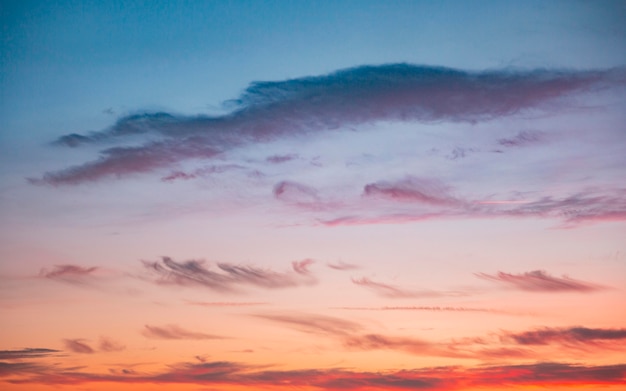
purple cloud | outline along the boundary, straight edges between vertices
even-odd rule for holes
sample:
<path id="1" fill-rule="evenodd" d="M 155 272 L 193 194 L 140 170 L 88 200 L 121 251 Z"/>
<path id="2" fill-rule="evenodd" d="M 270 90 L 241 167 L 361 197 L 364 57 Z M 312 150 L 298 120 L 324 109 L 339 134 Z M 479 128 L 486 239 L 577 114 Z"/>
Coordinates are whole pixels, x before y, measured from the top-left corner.
<path id="1" fill-rule="evenodd" d="M 436 180 L 412 177 L 407 177 L 401 180 L 392 182 L 384 181 L 365 185 L 363 192 L 364 196 L 380 196 L 400 201 L 413 202 L 442 206 L 454 206 L 459 204 L 459 201 L 449 195 L 448 188 L 440 182 Z"/>
<path id="2" fill-rule="evenodd" d="M 566 276 L 560 277 L 554 277 L 541 270 L 534 270 L 536 271 L 527 272 L 520 274 L 514 274 L 499 272 L 495 275 L 480 273 L 474 274 L 478 277 L 486 280 L 498 282 L 513 288 L 526 291 L 549 292 L 565 292 L 569 291 L 580 292 L 591 292 L 603 289 L 601 286 L 586 282 L 572 279 Z"/>
<path id="3" fill-rule="evenodd" d="M 545 140 L 545 136 L 542 132 L 532 131 L 521 131 L 512 138 L 502 138 L 497 140 L 499 145 L 506 147 L 520 147 L 529 145 L 536 144 Z"/>
<path id="4" fill-rule="evenodd" d="M 85 135 L 71 134 L 58 138 L 56 144 L 74 147 L 87 143 L 95 143 L 133 136 L 150 134 L 160 136 L 160 140 L 147 142 L 140 146 L 115 147 L 103 150 L 99 159 L 77 166 L 54 172 L 49 172 L 30 182 L 54 185 L 69 185 L 139 173 L 145 173 L 168 167 L 187 159 L 209 159 L 233 148 L 250 144 L 269 141 L 288 136 L 382 121 L 419 121 L 424 122 L 447 121 L 472 123 L 542 108 L 546 104 L 556 99 L 624 83 L 623 69 L 588 71 L 557 71 L 553 70 L 468 72 L 449 68 L 403 64 L 363 66 L 338 71 L 327 75 L 274 82 L 256 82 L 251 84 L 239 98 L 231 101 L 234 111 L 221 116 L 179 116 L 166 113 L 149 113 L 133 115 L 121 118 L 109 129 Z"/>
<path id="5" fill-rule="evenodd" d="M 510 338 L 518 344 L 523 345 L 546 345 L 554 342 L 561 343 L 572 343 L 593 344 L 599 342 L 606 342 L 619 343 L 626 340 L 626 329 L 598 329 L 582 327 L 561 328 L 545 328 L 519 333 L 510 333 L 505 335 L 506 338 Z"/>
<path id="6" fill-rule="evenodd" d="M 314 284 L 317 279 L 306 269 L 311 262 L 297 263 L 292 264 L 294 271 L 282 273 L 250 266 L 242 266 L 225 263 L 217 263 L 218 271 L 209 270 L 203 261 L 193 260 L 182 262 L 177 262 L 168 257 L 163 257 L 161 262 L 153 262 L 143 261 L 144 266 L 152 276 L 153 281 L 159 284 L 187 286 L 203 286 L 221 292 L 238 292 L 241 285 L 249 285 L 269 289 L 283 288 Z"/>

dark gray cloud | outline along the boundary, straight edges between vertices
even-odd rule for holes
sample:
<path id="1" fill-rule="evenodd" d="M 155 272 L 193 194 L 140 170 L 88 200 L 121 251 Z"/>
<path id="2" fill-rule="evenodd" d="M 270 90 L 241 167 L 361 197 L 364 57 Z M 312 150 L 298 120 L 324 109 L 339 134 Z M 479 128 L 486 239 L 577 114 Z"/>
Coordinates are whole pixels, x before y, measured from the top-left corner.
<path id="1" fill-rule="evenodd" d="M 440 67 L 405 64 L 392 64 L 376 66 L 361 66 L 338 71 L 327 75 L 274 82 L 253 82 L 240 97 L 229 102 L 235 110 L 222 116 L 184 116 L 167 113 L 145 113 L 123 117 L 108 129 L 86 135 L 72 134 L 60 137 L 55 144 L 73 147 L 88 143 L 98 143 L 149 134 L 161 138 L 138 146 L 109 148 L 102 151 L 99 159 L 60 171 L 50 172 L 31 182 L 58 185 L 75 184 L 131 174 L 149 172 L 167 167 L 183 160 L 212 158 L 233 148 L 252 143 L 264 142 L 295 134 L 303 134 L 380 121 L 410 121 L 433 122 L 439 121 L 470 122 L 484 121 L 533 109 L 541 109 L 545 104 L 562 97 L 625 83 L 624 69 L 586 71 L 530 70 L 504 70 L 472 72 Z"/>
<path id="2" fill-rule="evenodd" d="M 569 291 L 578 292 L 591 292 L 603 289 L 601 286 L 591 283 L 572 279 L 566 276 L 560 277 L 551 276 L 544 271 L 538 270 L 517 274 L 499 272 L 495 275 L 483 273 L 476 273 L 476 276 L 483 279 L 500 283 L 516 289 L 527 291 L 550 292 L 565 292 Z"/>

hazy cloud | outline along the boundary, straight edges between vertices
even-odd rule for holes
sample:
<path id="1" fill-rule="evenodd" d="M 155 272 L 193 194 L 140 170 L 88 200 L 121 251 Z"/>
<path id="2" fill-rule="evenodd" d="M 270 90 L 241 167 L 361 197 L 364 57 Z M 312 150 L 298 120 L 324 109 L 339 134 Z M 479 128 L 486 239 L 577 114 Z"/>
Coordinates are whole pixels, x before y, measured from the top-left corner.
<path id="1" fill-rule="evenodd" d="M 87 354 L 91 354 L 96 351 L 86 343 L 85 343 L 83 339 L 64 339 L 63 342 L 66 349 L 75 353 Z"/>
<path id="2" fill-rule="evenodd" d="M 126 347 L 122 344 L 107 337 L 101 337 L 99 341 L 99 349 L 100 351 L 109 352 L 124 351 Z"/>
<path id="3" fill-rule="evenodd" d="M 497 140 L 499 145 L 506 147 L 518 147 L 530 145 L 539 143 L 545 140 L 545 136 L 543 132 L 524 130 L 526 131 L 521 131 L 511 138 L 502 138 Z"/>
<path id="4" fill-rule="evenodd" d="M 401 288 L 388 284 L 377 282 L 365 277 L 358 279 L 353 278 L 352 282 L 357 285 L 362 286 L 371 290 L 380 296 L 388 298 L 407 298 L 430 297 L 436 297 L 450 295 L 446 293 L 426 290 L 422 291 L 414 291 Z"/>
<path id="5" fill-rule="evenodd" d="M 514 274 L 499 272 L 495 275 L 480 273 L 474 274 L 478 277 L 486 280 L 498 282 L 513 288 L 528 291 L 553 292 L 571 291 L 582 292 L 591 292 L 603 289 L 601 286 L 586 282 L 572 279 L 566 276 L 560 277 L 555 277 L 548 274 L 544 271 L 538 270 L 519 274 Z"/>
<path id="6" fill-rule="evenodd" d="M 550 70 L 514 71 L 510 70 L 470 72 L 441 67 L 400 64 L 362 66 L 338 71 L 327 75 L 274 82 L 256 82 L 251 84 L 240 97 L 229 102 L 235 110 L 222 116 L 183 116 L 166 113 L 142 113 L 121 118 L 108 129 L 86 135 L 72 134 L 60 137 L 55 144 L 74 147 L 84 144 L 147 134 L 158 135 L 161 139 L 138 146 L 115 147 L 103 150 L 97 160 L 56 172 L 50 172 L 32 182 L 56 185 L 75 184 L 128 174 L 148 172 L 167 167 L 184 160 L 213 158 L 220 153 L 246 144 L 270 141 L 287 136 L 381 121 L 410 121 L 433 122 L 437 121 L 470 122 L 484 121 L 533 109 L 541 109 L 543 105 L 561 97 L 624 83 L 623 69 L 589 71 L 562 71 Z"/>
<path id="7" fill-rule="evenodd" d="M 223 337 L 204 333 L 189 331 L 182 328 L 176 325 L 156 326 L 145 325 L 141 334 L 147 338 L 156 339 L 176 340 L 185 339 L 195 340 L 216 339 L 222 339 Z"/>
<path id="8" fill-rule="evenodd" d="M 360 268 L 358 265 L 348 263 L 340 261 L 339 262 L 333 263 L 329 263 L 326 265 L 330 268 L 337 270 L 345 271 L 346 270 L 356 270 Z"/>
<path id="9" fill-rule="evenodd" d="M 99 269 L 96 267 L 85 267 L 74 265 L 55 265 L 52 270 L 42 268 L 39 274 L 42 277 L 66 283 L 78 285 L 85 285 L 93 282 L 94 273 Z"/>

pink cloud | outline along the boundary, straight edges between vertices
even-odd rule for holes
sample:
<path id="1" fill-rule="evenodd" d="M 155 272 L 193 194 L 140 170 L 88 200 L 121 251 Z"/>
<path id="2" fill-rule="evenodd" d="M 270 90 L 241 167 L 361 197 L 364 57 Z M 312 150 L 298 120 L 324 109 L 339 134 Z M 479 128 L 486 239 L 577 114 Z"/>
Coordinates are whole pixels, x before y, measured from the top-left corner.
<path id="1" fill-rule="evenodd" d="M 222 339 L 224 337 L 198 332 L 188 331 L 176 325 L 156 326 L 145 325 L 141 334 L 147 338 L 156 339 L 174 340 L 185 339 L 197 340 L 216 339 Z"/>
<path id="2" fill-rule="evenodd" d="M 476 276 L 483 279 L 500 283 L 519 290 L 545 292 L 562 292 L 566 291 L 583 292 L 591 292 L 603 289 L 601 286 L 590 283 L 572 279 L 566 276 L 560 277 L 554 277 L 541 270 L 534 270 L 536 271 L 527 272 L 520 274 L 514 274 L 499 272 L 495 275 L 483 273 L 476 273 Z"/>

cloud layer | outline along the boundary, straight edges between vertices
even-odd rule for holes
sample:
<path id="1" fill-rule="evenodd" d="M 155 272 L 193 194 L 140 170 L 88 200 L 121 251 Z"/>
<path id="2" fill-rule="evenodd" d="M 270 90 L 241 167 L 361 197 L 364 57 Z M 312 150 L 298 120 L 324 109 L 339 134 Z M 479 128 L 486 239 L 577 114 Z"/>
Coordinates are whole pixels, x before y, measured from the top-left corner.
<path id="1" fill-rule="evenodd" d="M 109 129 L 85 135 L 73 134 L 60 137 L 55 144 L 74 147 L 87 143 L 99 143 L 123 139 L 129 136 L 153 135 L 158 137 L 139 146 L 112 147 L 102 151 L 99 159 L 77 166 L 46 174 L 32 182 L 59 185 L 76 184 L 129 174 L 150 172 L 190 159 L 209 159 L 233 148 L 249 144 L 270 141 L 289 136 L 383 121 L 415 121 L 426 122 L 447 121 L 472 123 L 515 114 L 526 110 L 541 109 L 545 104 L 569 95 L 608 87 L 626 81 L 622 69 L 590 71 L 562 71 L 541 69 L 528 71 L 510 70 L 471 72 L 441 67 L 400 64 L 361 66 L 338 71 L 327 75 L 274 82 L 253 82 L 239 98 L 228 102 L 235 110 L 222 116 L 181 116 L 162 112 L 137 114 L 121 118 Z M 280 158 L 270 160 L 276 162 L 285 161 Z"/>

